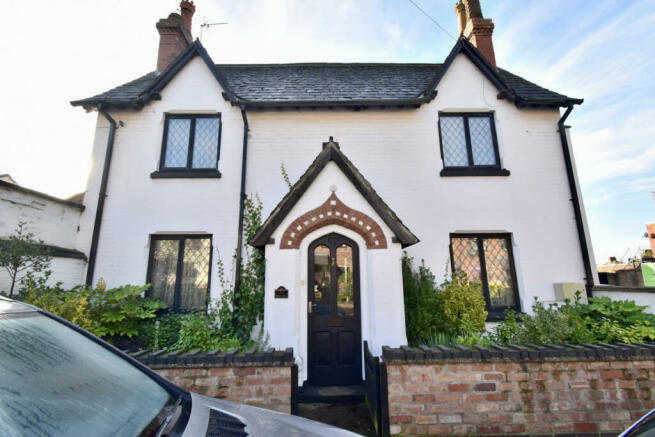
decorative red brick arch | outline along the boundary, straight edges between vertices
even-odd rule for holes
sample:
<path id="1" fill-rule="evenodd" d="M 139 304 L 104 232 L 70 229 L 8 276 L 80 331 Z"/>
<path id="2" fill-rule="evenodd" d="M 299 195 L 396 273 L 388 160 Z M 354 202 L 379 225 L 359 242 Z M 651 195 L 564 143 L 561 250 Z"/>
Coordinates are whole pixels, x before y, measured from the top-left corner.
<path id="1" fill-rule="evenodd" d="M 309 211 L 299 217 L 290 224 L 284 232 L 280 244 L 280 249 L 298 249 L 303 238 L 315 230 L 328 225 L 336 224 L 357 232 L 365 241 L 368 249 L 387 249 L 387 243 L 386 238 L 379 224 L 371 217 L 359 211 L 348 207 L 339 200 L 335 193 L 332 193 L 325 203 L 315 209 Z"/>

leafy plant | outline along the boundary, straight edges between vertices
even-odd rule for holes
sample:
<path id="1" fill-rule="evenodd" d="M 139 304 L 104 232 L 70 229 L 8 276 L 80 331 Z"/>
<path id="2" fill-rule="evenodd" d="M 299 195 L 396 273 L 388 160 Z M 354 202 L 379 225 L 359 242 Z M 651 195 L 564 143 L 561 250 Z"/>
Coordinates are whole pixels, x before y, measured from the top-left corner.
<path id="1" fill-rule="evenodd" d="M 167 307 L 161 300 L 154 298 L 142 298 L 142 294 L 150 287 L 149 283 L 143 286 L 125 285 L 117 288 L 107 289 L 104 280 L 100 279 L 95 288 L 88 288 L 92 317 L 97 323 L 95 334 L 103 338 L 120 337 L 131 338 L 139 333 L 139 326 L 145 320 L 154 319 L 158 310 Z"/>
<path id="2" fill-rule="evenodd" d="M 79 326 L 92 332 L 98 336 L 112 341 L 119 338 L 131 338 L 138 334 L 142 323 L 155 317 L 158 310 L 165 308 L 165 304 L 156 298 L 144 298 L 140 296 L 149 286 L 136 286 L 128 285 L 108 290 L 104 281 L 100 280 L 95 287 L 77 286 L 70 290 L 63 290 L 59 284 L 53 287 L 46 286 L 43 278 L 31 279 L 26 282 L 26 287 L 21 293 L 22 301 L 35 305 L 66 319 Z"/>
<path id="3" fill-rule="evenodd" d="M 442 330 L 453 335 L 467 336 L 469 334 L 478 334 L 484 332 L 487 317 L 486 304 L 480 283 L 471 282 L 465 274 L 454 274 L 451 279 L 442 284 L 441 288 L 437 294 L 437 299 L 439 311 L 438 315 Z"/>
<path id="4" fill-rule="evenodd" d="M 212 311 L 207 314 L 203 313 L 193 313 L 182 315 L 180 319 L 180 328 L 177 342 L 167 348 L 170 350 L 187 350 L 200 349 L 204 351 L 209 351 L 217 349 L 223 350 L 227 350 L 235 348 L 242 349 L 243 343 L 237 338 L 224 335 L 216 323 L 215 312 Z"/>
<path id="5" fill-rule="evenodd" d="M 11 280 L 8 296 L 12 296 L 20 274 L 27 271 L 33 274 L 46 272 L 49 266 L 51 260 L 49 251 L 42 240 L 35 239 L 33 233 L 26 230 L 26 222 L 19 222 L 13 234 L 6 239 L 0 240 L 0 266 L 6 270 Z"/>
<path id="6" fill-rule="evenodd" d="M 411 345 L 428 344 L 438 341 L 467 343 L 474 344 L 482 342 L 487 314 L 481 285 L 469 281 L 464 274 L 455 274 L 437 288 L 435 277 L 429 268 L 422 261 L 416 271 L 413 266 L 413 259 L 404 252 L 402 260 L 406 326 L 408 341 Z"/>
<path id="7" fill-rule="evenodd" d="M 403 252 L 402 263 L 403 283 L 406 329 L 409 344 L 419 344 L 436 335 L 439 325 L 438 306 L 435 277 L 427 266 L 422 261 L 418 269 L 414 271 L 413 259 Z"/>
<path id="8" fill-rule="evenodd" d="M 490 337 L 493 341 L 506 344 L 544 344 L 616 342 L 634 342 L 655 340 L 655 316 L 644 312 L 645 306 L 638 306 L 632 301 L 616 301 L 606 297 L 591 298 L 589 304 L 580 304 L 580 293 L 578 292 L 574 303 L 567 301 L 562 304 L 551 304 L 547 306 L 535 299 L 532 309 L 533 314 L 516 314 L 512 311 L 507 311 L 505 320 L 498 325 Z"/>
<path id="9" fill-rule="evenodd" d="M 282 162 L 280 166 L 282 177 L 284 181 L 290 190 L 292 189 L 293 185 L 290 180 L 290 178 L 283 163 Z"/>
<path id="10" fill-rule="evenodd" d="M 246 246 L 240 272 L 240 285 L 236 290 L 231 280 L 226 277 L 224 264 L 218 256 L 218 275 L 222 290 L 218 312 L 218 318 L 220 322 L 220 330 L 223 337 L 237 338 L 243 343 L 247 343 L 250 339 L 255 326 L 263 320 L 264 304 L 264 289 L 265 259 L 262 251 Z M 244 205 L 244 238 L 247 242 L 253 237 L 261 225 L 262 202 L 257 196 L 247 196 Z"/>

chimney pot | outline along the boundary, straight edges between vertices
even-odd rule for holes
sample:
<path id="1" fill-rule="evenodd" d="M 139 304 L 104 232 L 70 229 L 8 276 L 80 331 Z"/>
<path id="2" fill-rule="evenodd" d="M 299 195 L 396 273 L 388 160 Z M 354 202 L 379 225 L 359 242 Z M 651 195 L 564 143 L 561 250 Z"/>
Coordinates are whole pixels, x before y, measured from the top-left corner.
<path id="1" fill-rule="evenodd" d="M 180 4 L 181 16 L 184 23 L 184 26 L 190 35 L 192 31 L 192 18 L 195 11 L 195 6 L 193 1 L 182 0 Z"/>
<path id="2" fill-rule="evenodd" d="M 455 13 L 458 15 L 460 27 L 461 36 L 463 36 L 469 40 L 495 68 L 496 65 L 495 55 L 493 46 L 492 35 L 494 28 L 493 20 L 483 17 L 480 5 L 479 0 L 462 0 L 455 6 Z"/>
<path id="3" fill-rule="evenodd" d="M 455 4 L 455 13 L 458 19 L 459 32 L 458 33 L 458 38 L 462 36 L 463 33 L 466 26 L 467 20 L 466 9 L 464 5 L 461 0 Z"/>

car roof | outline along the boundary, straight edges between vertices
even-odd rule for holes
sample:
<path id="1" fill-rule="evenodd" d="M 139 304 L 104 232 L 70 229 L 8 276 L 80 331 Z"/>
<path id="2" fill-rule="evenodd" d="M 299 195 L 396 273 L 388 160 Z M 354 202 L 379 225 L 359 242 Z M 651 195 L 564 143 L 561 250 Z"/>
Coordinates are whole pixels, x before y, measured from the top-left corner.
<path id="1" fill-rule="evenodd" d="M 35 307 L 10 299 L 0 296 L 0 314 L 20 313 L 29 312 L 33 312 L 38 311 Z"/>

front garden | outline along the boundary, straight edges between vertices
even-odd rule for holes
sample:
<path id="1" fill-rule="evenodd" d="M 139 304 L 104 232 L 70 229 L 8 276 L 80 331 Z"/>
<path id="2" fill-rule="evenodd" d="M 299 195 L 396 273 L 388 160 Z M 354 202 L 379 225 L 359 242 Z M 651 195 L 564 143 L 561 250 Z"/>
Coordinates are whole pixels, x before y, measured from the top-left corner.
<path id="1" fill-rule="evenodd" d="M 481 284 L 469 281 L 466 276 L 454 274 L 443 284 L 437 286 L 434 274 L 422 263 L 415 268 L 413 260 L 405 255 L 403 259 L 403 269 L 406 321 L 408 341 L 411 346 L 425 345 L 430 346 L 440 345 L 449 346 L 457 344 L 468 346 L 498 344 L 528 345 L 602 343 L 630 343 L 655 341 L 655 315 L 644 312 L 647 306 L 637 306 L 634 301 L 612 300 L 608 297 L 589 298 L 589 303 L 582 303 L 578 292 L 575 302 L 567 301 L 563 303 L 545 305 L 536 299 L 532 306 L 532 314 L 517 313 L 513 310 L 507 310 L 503 319 L 487 332 L 485 325 L 487 314 Z"/>
<path id="2" fill-rule="evenodd" d="M 10 291 L 10 297 L 35 305 L 60 316 L 124 349 L 187 350 L 199 349 L 203 351 L 264 348 L 267 340 L 259 328 L 263 318 L 264 294 L 264 254 L 252 248 L 246 248 L 240 270 L 240 284 L 237 290 L 227 274 L 222 260 L 218 257 L 218 280 L 222 290 L 221 299 L 208 301 L 207 312 L 172 313 L 159 299 L 145 296 L 149 285 L 108 288 L 102 279 L 94 286 L 78 286 L 66 291 L 59 285 L 45 285 L 49 276 L 49 253 L 37 250 L 40 245 L 21 225 L 3 248 L 0 264 L 17 278 L 19 272 L 26 272 Z M 618 301 L 605 297 L 590 298 L 588 303 L 581 302 L 579 293 L 575 301 L 547 305 L 535 300 L 530 314 L 507 310 L 503 319 L 488 330 L 486 326 L 487 314 L 481 283 L 472 282 L 464 275 L 452 274 L 443 284 L 437 285 L 434 274 L 422 263 L 416 266 L 413 259 L 405 255 L 402 261 L 406 324 L 409 346 L 514 344 L 525 345 L 604 343 L 630 343 L 655 341 L 655 315 L 644 312 L 646 307 L 637 305 L 632 301 Z M 244 235 L 247 239 L 255 233 L 261 222 L 261 204 L 257 198 L 248 198 L 245 206 Z"/>

